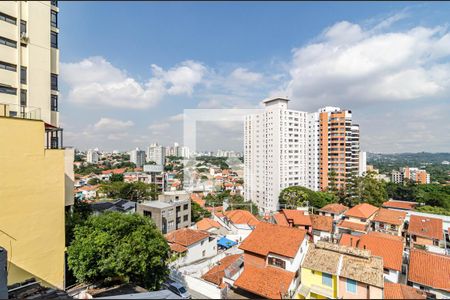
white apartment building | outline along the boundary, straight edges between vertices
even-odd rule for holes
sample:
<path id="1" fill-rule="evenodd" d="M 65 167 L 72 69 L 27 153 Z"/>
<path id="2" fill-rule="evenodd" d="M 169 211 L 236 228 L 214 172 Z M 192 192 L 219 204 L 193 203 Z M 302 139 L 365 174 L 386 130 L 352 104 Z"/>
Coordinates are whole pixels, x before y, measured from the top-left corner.
<path id="1" fill-rule="evenodd" d="M 190 158 L 190 151 L 188 147 L 186 146 L 180 146 L 175 148 L 177 149 L 176 152 L 178 157 L 186 158 Z"/>
<path id="2" fill-rule="evenodd" d="M 59 94 L 58 89 L 59 60 L 58 39 L 58 9 L 56 1 L 0 1 L 0 116 L 14 116 L 26 118 L 41 119 L 50 126 L 59 127 L 58 98 Z"/>
<path id="3" fill-rule="evenodd" d="M 165 147 L 157 144 L 159 143 L 155 143 L 150 145 L 147 149 L 147 162 L 151 162 L 152 161 L 156 163 L 158 165 L 164 166 L 165 163 L 166 151 Z"/>
<path id="4" fill-rule="evenodd" d="M 359 176 L 364 176 L 367 172 L 367 153 L 361 151 L 359 157 Z"/>
<path id="5" fill-rule="evenodd" d="M 146 155 L 145 151 L 139 149 L 139 148 L 135 148 L 137 149 L 131 151 L 130 154 L 130 161 L 135 164 L 137 168 L 142 168 L 145 163 Z"/>
<path id="6" fill-rule="evenodd" d="M 93 164 L 97 164 L 99 160 L 99 155 L 97 151 L 95 150 L 89 149 L 86 154 L 86 161 L 89 163 Z"/>

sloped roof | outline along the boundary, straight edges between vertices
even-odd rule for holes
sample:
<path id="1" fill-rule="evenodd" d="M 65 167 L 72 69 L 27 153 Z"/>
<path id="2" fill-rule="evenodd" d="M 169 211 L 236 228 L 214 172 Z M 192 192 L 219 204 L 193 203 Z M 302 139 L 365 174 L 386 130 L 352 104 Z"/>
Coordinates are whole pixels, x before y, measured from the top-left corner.
<path id="1" fill-rule="evenodd" d="M 395 225 L 399 225 L 403 224 L 406 217 L 406 212 L 392 210 L 381 208 L 380 208 L 373 220 L 374 221 L 386 223 Z"/>
<path id="2" fill-rule="evenodd" d="M 315 247 L 315 244 L 310 244 L 302 264 L 302 268 L 306 268 L 312 270 L 323 272 L 330 274 L 336 275 L 338 272 L 339 262 L 341 254 L 337 252 L 331 251 L 324 249 Z"/>
<path id="3" fill-rule="evenodd" d="M 256 226 L 259 222 L 259 220 L 252 214 L 248 211 L 244 210 L 230 210 L 232 211 L 228 211 L 224 212 L 224 214 L 232 223 L 237 224 L 247 224 L 251 226 Z"/>
<path id="4" fill-rule="evenodd" d="M 417 205 L 418 204 L 414 202 L 402 201 L 394 200 L 391 200 L 384 202 L 382 206 L 388 208 L 394 208 L 408 210 L 413 210 Z"/>
<path id="5" fill-rule="evenodd" d="M 428 217 L 412 215 L 409 222 L 408 233 L 414 235 L 431 239 L 435 239 L 442 240 L 443 238 L 443 224 L 442 219 Z"/>
<path id="6" fill-rule="evenodd" d="M 283 226 L 289 226 L 289 224 L 286 219 L 285 215 L 281 213 L 275 213 L 273 216 L 275 220 L 276 224 Z"/>
<path id="7" fill-rule="evenodd" d="M 191 200 L 196 203 L 200 205 L 202 207 L 204 207 L 206 202 L 206 201 L 201 198 L 197 193 L 192 193 L 191 196 Z"/>
<path id="8" fill-rule="evenodd" d="M 179 244 L 173 243 L 169 243 L 169 248 L 170 246 L 171 251 L 175 252 L 182 253 L 188 250 L 187 248 Z"/>
<path id="9" fill-rule="evenodd" d="M 312 225 L 311 220 L 309 215 L 305 215 L 304 212 L 305 211 L 288 209 L 283 209 L 281 212 L 283 213 L 288 221 L 292 221 L 294 225 L 299 226 L 310 226 Z"/>
<path id="10" fill-rule="evenodd" d="M 385 282 L 384 285 L 384 299 L 426 299 L 426 294 L 425 292 L 407 285 L 395 283 Z"/>
<path id="11" fill-rule="evenodd" d="M 335 214 L 341 214 L 345 212 L 345 211 L 349 209 L 347 206 L 337 203 L 330 203 L 332 204 L 328 204 L 321 208 L 320 210 L 323 211 Z"/>
<path id="12" fill-rule="evenodd" d="M 333 230 L 333 218 L 329 216 L 311 215 L 310 216 L 313 230 L 317 230 L 321 231 L 330 232 L 330 234 Z"/>
<path id="13" fill-rule="evenodd" d="M 345 233 L 343 233 L 339 241 L 339 245 L 342 246 L 353 247 L 357 247 L 357 243 L 361 237 L 352 235 Z"/>
<path id="14" fill-rule="evenodd" d="M 252 232 L 242 243 L 239 248 L 243 250 L 266 256 L 270 253 L 273 253 L 292 258 L 296 255 L 305 237 L 306 231 L 301 229 L 266 223 L 260 222 Z"/>
<path id="15" fill-rule="evenodd" d="M 363 218 L 366 219 L 373 215 L 376 211 L 377 213 L 378 208 L 374 206 L 367 203 L 362 203 L 357 205 L 345 212 L 345 216 L 355 217 L 359 218 Z"/>
<path id="16" fill-rule="evenodd" d="M 174 243 L 187 247 L 191 245 L 208 237 L 209 237 L 209 235 L 206 231 L 195 230 L 187 228 L 183 228 L 169 233 L 165 235 L 166 238 L 169 243 Z"/>
<path id="17" fill-rule="evenodd" d="M 408 275 L 408 280 L 422 285 L 450 292 L 450 256 L 442 255 L 416 249 L 411 249 L 410 254 L 410 259 Z"/>
<path id="18" fill-rule="evenodd" d="M 221 227 L 219 223 L 216 221 L 208 218 L 204 218 L 196 223 L 196 226 L 198 230 L 208 230 L 212 228 L 216 228 L 218 229 Z"/>
<path id="19" fill-rule="evenodd" d="M 389 238 L 389 234 L 384 234 L 382 233 L 374 234 L 370 231 L 367 235 L 362 235 L 357 243 L 357 247 L 361 249 L 366 249 L 371 251 L 372 255 L 381 256 L 383 259 L 384 268 L 401 271 L 403 251 L 403 241 L 396 239 Z"/>
<path id="20" fill-rule="evenodd" d="M 358 231 L 365 232 L 368 225 L 363 224 L 345 220 L 341 220 L 337 225 L 339 227 L 349 229 L 354 231 Z"/>
<path id="21" fill-rule="evenodd" d="M 222 284 L 223 277 L 225 276 L 225 270 L 243 256 L 241 255 L 243 254 L 233 254 L 235 255 L 230 255 L 225 257 L 221 260 L 219 261 L 218 265 L 215 266 L 202 276 L 203 279 L 207 281 L 211 282 L 219 286 Z"/>

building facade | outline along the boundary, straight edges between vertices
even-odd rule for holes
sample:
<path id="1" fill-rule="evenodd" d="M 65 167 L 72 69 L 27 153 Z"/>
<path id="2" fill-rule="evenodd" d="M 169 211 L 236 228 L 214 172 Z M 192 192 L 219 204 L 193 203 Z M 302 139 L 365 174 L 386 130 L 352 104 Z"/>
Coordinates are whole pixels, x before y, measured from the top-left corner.
<path id="1" fill-rule="evenodd" d="M 407 179 L 414 182 L 421 184 L 430 184 L 430 174 L 426 172 L 426 170 L 415 168 L 403 167 L 405 168 L 401 168 L 398 170 L 393 170 L 391 174 L 391 176 L 392 182 L 397 183 L 402 183 Z"/>
<path id="2" fill-rule="evenodd" d="M 137 168 L 142 168 L 145 163 L 146 158 L 146 154 L 145 151 L 138 149 L 140 148 L 135 148 L 137 149 L 131 151 L 130 154 L 130 161 L 135 164 Z"/>
<path id="3" fill-rule="evenodd" d="M 89 163 L 93 164 L 97 164 L 99 160 L 99 156 L 97 151 L 95 150 L 89 149 L 86 154 L 86 161 Z"/>
<path id="4" fill-rule="evenodd" d="M 151 145 L 147 148 L 147 157 L 146 161 L 149 162 L 153 161 L 157 164 L 155 165 L 160 165 L 164 166 L 165 162 L 166 151 L 165 147 L 161 146 L 156 143 Z"/>

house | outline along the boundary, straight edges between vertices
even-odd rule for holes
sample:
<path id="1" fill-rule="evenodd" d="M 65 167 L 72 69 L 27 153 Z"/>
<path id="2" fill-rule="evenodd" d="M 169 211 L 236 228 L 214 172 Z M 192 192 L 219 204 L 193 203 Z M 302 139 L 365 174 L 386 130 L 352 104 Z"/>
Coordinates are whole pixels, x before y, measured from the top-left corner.
<path id="1" fill-rule="evenodd" d="M 81 200 L 92 200 L 97 198 L 97 190 L 98 192 L 99 185 L 85 185 L 75 189 L 75 197 L 76 197 Z"/>
<path id="2" fill-rule="evenodd" d="M 333 219 L 331 216 L 315 215 L 310 215 L 310 218 L 312 226 L 312 230 L 313 240 L 315 244 L 318 240 L 320 240 L 331 241 L 333 236 Z"/>
<path id="3" fill-rule="evenodd" d="M 240 241 L 244 240 L 253 230 L 257 224 L 261 223 L 255 216 L 248 211 L 244 210 L 232 210 L 223 212 L 223 214 L 217 213 L 214 214 L 214 218 L 217 222 L 230 231 L 230 238 Z"/>
<path id="4" fill-rule="evenodd" d="M 438 299 L 446 299 L 450 298 L 450 256 L 438 254 L 416 249 L 411 249 L 410 254 L 408 276 L 408 284 L 413 286 L 435 296 Z"/>
<path id="5" fill-rule="evenodd" d="M 357 248 L 357 244 L 360 238 L 360 236 L 356 236 L 349 234 L 343 233 L 345 234 L 342 234 L 339 241 L 339 245 L 344 246 Z"/>
<path id="6" fill-rule="evenodd" d="M 417 245 L 425 246 L 427 250 L 437 252 L 443 252 L 444 249 L 441 249 L 439 246 L 443 238 L 443 224 L 442 219 L 428 217 L 422 216 L 411 215 L 409 223 L 408 232 L 407 230 L 409 242 L 410 247 Z"/>
<path id="7" fill-rule="evenodd" d="M 347 233 L 354 235 L 361 235 L 366 233 L 368 229 L 371 219 L 373 219 L 379 208 L 366 203 L 362 203 L 355 206 L 344 213 L 343 221 L 342 219 L 337 225 L 338 234 Z"/>
<path id="8" fill-rule="evenodd" d="M 177 261 L 177 265 L 185 265 L 207 258 L 217 255 L 217 243 L 216 238 L 212 237 L 208 232 L 186 228 L 182 228 L 171 232 L 165 235 L 166 240 L 168 241 L 171 251 L 180 255 L 181 256 Z"/>
<path id="9" fill-rule="evenodd" d="M 382 206 L 384 208 L 395 210 L 406 211 L 411 211 L 415 209 L 415 208 L 418 204 L 417 202 L 413 202 L 397 200 L 390 200 L 383 203 Z"/>
<path id="10" fill-rule="evenodd" d="M 200 205 L 200 207 L 204 208 L 205 206 L 206 201 L 202 199 L 202 197 L 198 194 L 196 193 L 192 193 L 191 196 L 191 200 L 199 205 Z"/>
<path id="11" fill-rule="evenodd" d="M 291 298 L 300 283 L 299 269 L 307 250 L 308 242 L 305 238 L 306 234 L 305 230 L 272 224 L 268 223 L 260 222 L 253 231 L 242 243 L 239 248 L 244 251 L 244 268 L 242 273 L 234 283 L 234 288 L 237 293 L 243 292 L 252 294 L 252 298 L 263 298 L 279 299 L 283 297 Z"/>
<path id="12" fill-rule="evenodd" d="M 109 211 L 116 211 L 126 213 L 135 213 L 136 211 L 136 202 L 123 199 L 119 199 L 119 200 L 112 202 L 109 201 L 105 202 L 95 202 L 90 204 L 90 206 L 94 215 L 98 215 L 98 214 Z"/>
<path id="13" fill-rule="evenodd" d="M 318 210 L 318 214 L 324 216 L 330 216 L 332 217 L 334 221 L 338 221 L 342 219 L 343 215 L 349 208 L 347 206 L 340 204 L 336 203 L 332 203 L 326 205 L 320 209 Z"/>
<path id="14" fill-rule="evenodd" d="M 388 210 L 390 209 L 380 208 L 371 222 L 372 230 L 385 233 L 394 235 L 401 236 L 403 231 L 405 219 L 406 219 L 406 212 L 402 211 Z"/>
<path id="15" fill-rule="evenodd" d="M 230 287 L 240 274 L 241 270 L 243 266 L 243 254 L 232 254 L 234 255 L 229 255 L 220 260 L 217 265 L 213 267 L 201 277 L 203 279 L 219 287 L 223 288 L 227 283 Z"/>
<path id="16" fill-rule="evenodd" d="M 307 232 L 312 233 L 312 225 L 310 215 L 305 214 L 305 212 L 301 210 L 287 209 L 282 209 L 278 214 L 274 215 L 275 220 L 277 224 L 285 226 L 286 224 L 290 227 L 294 227 L 306 230 Z"/>
<path id="17" fill-rule="evenodd" d="M 426 299 L 427 297 L 426 293 L 425 292 L 407 285 L 402 284 L 385 282 L 384 285 L 384 299 Z"/>
<path id="18" fill-rule="evenodd" d="M 307 253 L 301 267 L 301 284 L 296 293 L 299 298 L 333 298 L 356 299 L 371 299 L 382 298 L 383 294 L 383 267 L 382 258 L 371 255 L 370 251 L 347 247 L 322 241 L 319 241 L 315 244 L 310 244 Z"/>
<path id="19" fill-rule="evenodd" d="M 196 223 L 195 225 L 195 229 L 200 230 L 211 232 L 215 232 L 221 228 L 222 226 L 216 221 L 212 219 L 206 218 L 204 218 Z"/>

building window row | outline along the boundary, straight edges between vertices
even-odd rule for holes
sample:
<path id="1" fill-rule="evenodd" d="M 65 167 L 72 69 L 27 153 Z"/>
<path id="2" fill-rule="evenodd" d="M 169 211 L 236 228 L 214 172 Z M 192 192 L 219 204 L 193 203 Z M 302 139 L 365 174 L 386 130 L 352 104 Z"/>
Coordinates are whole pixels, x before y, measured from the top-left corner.
<path id="1" fill-rule="evenodd" d="M 13 48 L 17 48 L 17 42 L 4 37 L 0 37 L 0 45 L 5 45 Z"/>
<path id="2" fill-rule="evenodd" d="M 13 17 L 6 14 L 0 12 L 0 20 L 16 25 L 16 18 Z"/>
<path id="3" fill-rule="evenodd" d="M 17 89 L 9 86 L 0 85 L 0 93 L 10 94 L 12 95 L 16 95 L 17 93 Z"/>
<path id="4" fill-rule="evenodd" d="M 58 91 L 58 75 L 52 73 L 51 76 L 51 90 Z"/>
<path id="5" fill-rule="evenodd" d="M 53 31 L 51 31 L 51 47 L 54 48 L 58 48 L 58 33 L 57 33 Z"/>
<path id="6" fill-rule="evenodd" d="M 7 71 L 12 71 L 16 72 L 17 70 L 17 66 L 13 64 L 8 63 L 0 61 L 0 69 L 9 70 Z"/>

